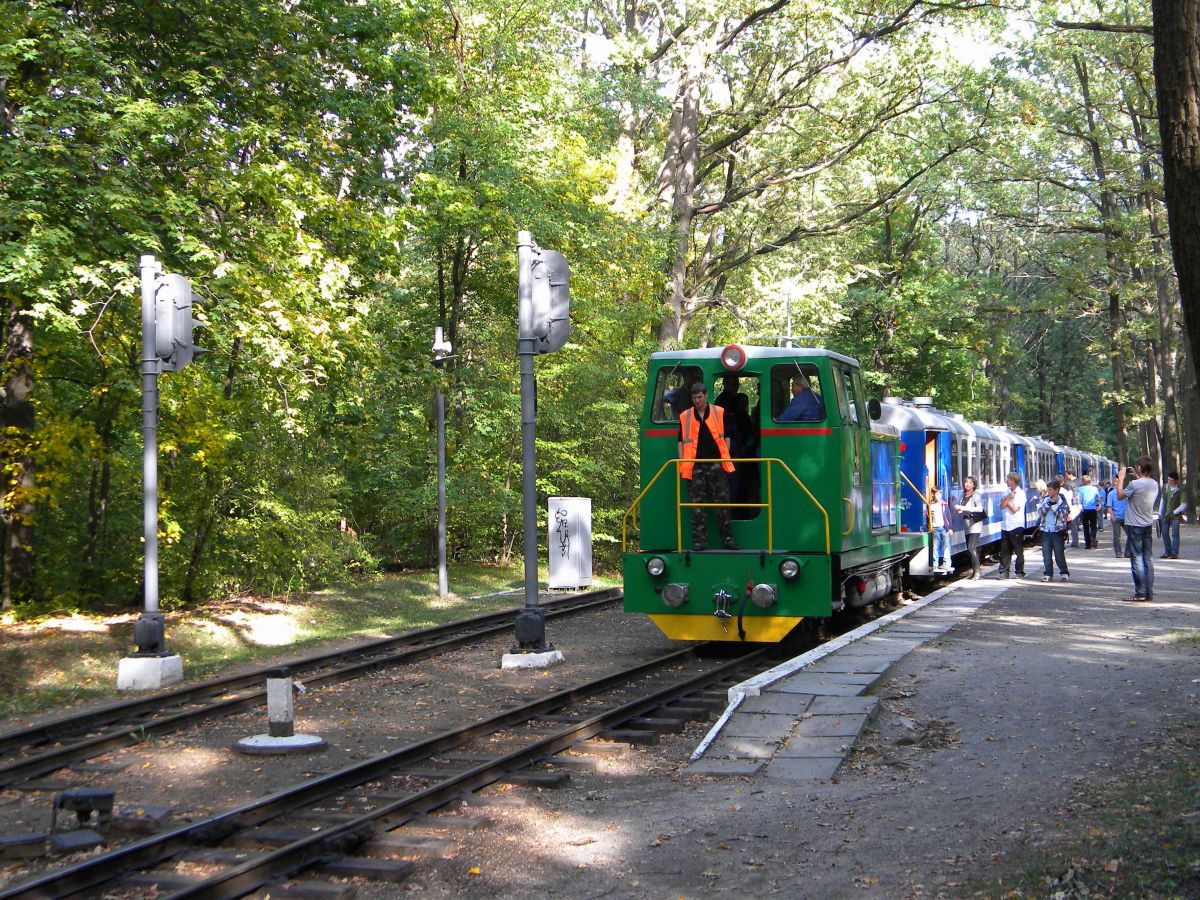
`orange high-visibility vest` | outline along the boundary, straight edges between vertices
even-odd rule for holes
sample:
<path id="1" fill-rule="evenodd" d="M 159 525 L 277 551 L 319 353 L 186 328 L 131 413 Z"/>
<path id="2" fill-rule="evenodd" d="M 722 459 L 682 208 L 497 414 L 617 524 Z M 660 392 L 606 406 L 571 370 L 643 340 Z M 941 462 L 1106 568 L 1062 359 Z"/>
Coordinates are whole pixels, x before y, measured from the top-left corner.
<path id="1" fill-rule="evenodd" d="M 699 417 L 695 415 L 694 407 L 689 407 L 680 415 L 681 432 L 683 437 L 682 446 L 682 458 L 685 461 L 680 464 L 680 476 L 685 479 L 691 479 L 696 456 L 701 424 Z M 731 459 L 723 423 L 724 411 L 722 407 L 708 404 L 711 415 L 706 421 L 720 455 L 722 468 L 727 473 L 732 473 L 736 470 Z"/>

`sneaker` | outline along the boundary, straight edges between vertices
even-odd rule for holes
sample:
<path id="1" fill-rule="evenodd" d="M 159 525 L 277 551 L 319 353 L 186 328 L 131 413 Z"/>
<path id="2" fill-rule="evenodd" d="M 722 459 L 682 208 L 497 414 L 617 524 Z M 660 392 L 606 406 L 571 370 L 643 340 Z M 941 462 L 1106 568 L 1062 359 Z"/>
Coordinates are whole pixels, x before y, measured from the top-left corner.
<path id="1" fill-rule="evenodd" d="M 1070 578 L 1069 574 L 1065 573 L 1061 575 L 1060 580 L 1062 582 L 1069 582 Z"/>
<path id="2" fill-rule="evenodd" d="M 1148 602 L 1149 598 L 1147 597 L 1139 596 L 1134 596 L 1123 598 L 1125 602 Z"/>
<path id="3" fill-rule="evenodd" d="M 1042 583 L 1043 582 L 1050 582 L 1052 579 L 1050 575 L 1048 575 L 1044 574 L 1041 578 Z"/>
<path id="4" fill-rule="evenodd" d="M 728 550 L 734 551 L 738 550 L 736 543 L 732 538 L 724 539 L 723 546 Z"/>
<path id="5" fill-rule="evenodd" d="M 1020 572 L 1016 573 L 1015 578 L 1019 580 L 1025 578 L 1026 576 L 1024 572 Z"/>

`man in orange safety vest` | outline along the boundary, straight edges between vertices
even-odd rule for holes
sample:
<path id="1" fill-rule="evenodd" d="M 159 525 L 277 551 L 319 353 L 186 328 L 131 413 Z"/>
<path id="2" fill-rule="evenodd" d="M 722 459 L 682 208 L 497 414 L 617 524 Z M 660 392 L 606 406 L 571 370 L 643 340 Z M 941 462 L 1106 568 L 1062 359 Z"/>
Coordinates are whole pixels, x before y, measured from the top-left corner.
<path id="1" fill-rule="evenodd" d="M 715 511 L 724 547 L 730 550 L 738 549 L 732 535 L 728 477 L 734 470 L 725 429 L 725 410 L 707 402 L 707 389 L 704 383 L 697 382 L 691 386 L 691 407 L 680 414 L 679 448 L 680 476 L 689 482 L 689 498 L 691 502 L 717 504 Z M 694 550 L 704 550 L 707 546 L 706 507 L 692 507 L 692 537 Z"/>

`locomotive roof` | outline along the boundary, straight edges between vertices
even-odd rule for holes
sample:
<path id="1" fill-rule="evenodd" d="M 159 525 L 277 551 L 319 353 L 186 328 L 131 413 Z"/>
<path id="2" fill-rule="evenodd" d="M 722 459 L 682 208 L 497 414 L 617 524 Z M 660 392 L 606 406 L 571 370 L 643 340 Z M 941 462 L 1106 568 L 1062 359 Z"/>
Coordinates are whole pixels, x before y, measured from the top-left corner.
<path id="1" fill-rule="evenodd" d="M 826 357 L 850 364 L 859 369 L 860 363 L 855 359 L 824 348 L 786 347 L 766 347 L 738 344 L 747 353 L 747 363 L 760 359 L 765 360 L 779 359 L 784 360 L 799 357 Z M 719 359 L 726 345 L 718 347 L 702 348 L 683 350 L 659 351 L 651 354 L 651 361 L 691 360 L 696 359 Z"/>

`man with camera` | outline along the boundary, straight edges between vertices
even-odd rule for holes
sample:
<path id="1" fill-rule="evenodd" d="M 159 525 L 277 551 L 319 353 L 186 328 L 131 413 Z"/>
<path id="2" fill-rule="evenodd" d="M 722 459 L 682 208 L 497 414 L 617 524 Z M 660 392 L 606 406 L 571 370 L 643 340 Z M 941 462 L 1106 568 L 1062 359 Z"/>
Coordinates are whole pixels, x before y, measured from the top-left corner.
<path id="1" fill-rule="evenodd" d="M 1136 479 L 1133 467 L 1126 467 L 1118 482 L 1117 498 L 1127 500 L 1125 515 L 1125 529 L 1128 536 L 1127 548 L 1131 558 L 1131 572 L 1134 584 L 1134 595 L 1125 599 L 1131 602 L 1150 602 L 1153 597 L 1153 531 L 1155 519 L 1155 504 L 1158 498 L 1159 486 L 1152 476 L 1154 467 L 1149 456 L 1142 456 L 1136 462 Z"/>

